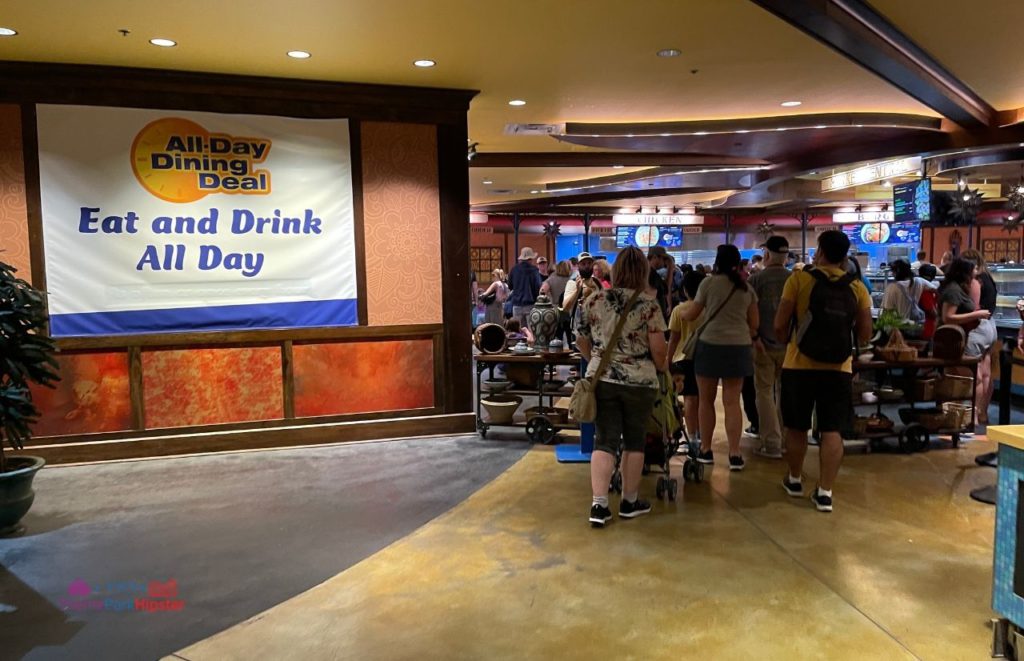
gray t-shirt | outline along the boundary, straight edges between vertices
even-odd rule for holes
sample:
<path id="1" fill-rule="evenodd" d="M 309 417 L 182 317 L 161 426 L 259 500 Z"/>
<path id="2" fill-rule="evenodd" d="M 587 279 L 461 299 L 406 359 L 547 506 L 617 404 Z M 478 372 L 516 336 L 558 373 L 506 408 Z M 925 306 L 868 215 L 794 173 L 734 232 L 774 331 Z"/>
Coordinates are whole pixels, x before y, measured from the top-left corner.
<path id="1" fill-rule="evenodd" d="M 973 300 L 967 292 L 956 282 L 949 282 L 942 291 L 939 298 L 941 315 L 941 306 L 945 304 L 951 304 L 956 306 L 955 314 L 962 314 L 972 312 L 976 309 Z"/>
<path id="2" fill-rule="evenodd" d="M 752 345 L 750 329 L 747 320 L 747 314 L 750 303 L 757 303 L 757 296 L 749 286 L 735 291 L 722 308 L 706 326 L 700 336 L 699 340 L 708 344 L 723 345 Z M 695 301 L 704 307 L 706 318 L 710 318 L 724 303 L 735 285 L 724 275 L 715 275 L 704 280 L 699 286 Z"/>
<path id="3" fill-rule="evenodd" d="M 785 348 L 786 341 L 780 343 L 775 341 L 774 321 L 781 298 L 784 285 L 792 273 L 782 265 L 771 265 L 751 275 L 749 283 L 757 296 L 760 320 L 759 333 L 767 348 Z"/>

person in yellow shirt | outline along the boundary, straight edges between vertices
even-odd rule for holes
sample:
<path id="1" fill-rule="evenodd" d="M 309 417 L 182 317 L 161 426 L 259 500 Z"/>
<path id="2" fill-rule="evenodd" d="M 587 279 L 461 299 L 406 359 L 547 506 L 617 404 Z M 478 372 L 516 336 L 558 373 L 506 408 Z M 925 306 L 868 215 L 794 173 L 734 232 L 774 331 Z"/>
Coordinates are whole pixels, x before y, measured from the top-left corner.
<path id="1" fill-rule="evenodd" d="M 692 307 L 699 285 L 708 276 L 696 271 L 690 271 L 683 277 L 683 289 L 687 299 L 675 307 L 671 314 L 669 324 L 670 335 L 668 355 L 670 373 L 683 378 L 681 393 L 684 398 L 684 418 L 686 431 L 692 438 L 699 439 L 699 394 L 692 356 L 685 356 L 682 350 L 691 334 L 703 321 L 703 315 L 690 322 L 684 318 L 685 313 Z"/>
<path id="2" fill-rule="evenodd" d="M 792 274 L 785 284 L 775 320 L 776 338 L 789 338 L 782 373 L 782 418 L 786 429 L 788 474 L 783 481 L 784 490 L 792 497 L 804 496 L 801 478 L 812 414 L 816 410 L 818 430 L 821 434 L 819 483 L 810 498 L 821 512 L 832 512 L 832 490 L 842 461 L 843 444 L 840 432 L 848 423 L 851 410 L 853 348 L 867 342 L 872 332 L 871 299 L 864 285 L 846 270 L 850 241 L 841 231 L 827 231 L 819 236 L 813 267 Z"/>

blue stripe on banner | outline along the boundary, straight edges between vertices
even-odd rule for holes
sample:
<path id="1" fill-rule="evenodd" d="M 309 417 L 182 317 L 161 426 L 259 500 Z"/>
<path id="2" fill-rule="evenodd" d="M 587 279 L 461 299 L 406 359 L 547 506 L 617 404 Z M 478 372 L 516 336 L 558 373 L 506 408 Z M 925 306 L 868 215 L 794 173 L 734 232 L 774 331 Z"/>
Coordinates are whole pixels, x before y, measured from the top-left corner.
<path id="1" fill-rule="evenodd" d="M 272 303 L 189 308 L 64 314 L 50 316 L 51 335 L 56 337 L 129 334 L 141 333 L 268 329 L 331 326 L 352 326 L 358 324 L 357 303 L 356 299 L 337 299 L 333 300 Z"/>

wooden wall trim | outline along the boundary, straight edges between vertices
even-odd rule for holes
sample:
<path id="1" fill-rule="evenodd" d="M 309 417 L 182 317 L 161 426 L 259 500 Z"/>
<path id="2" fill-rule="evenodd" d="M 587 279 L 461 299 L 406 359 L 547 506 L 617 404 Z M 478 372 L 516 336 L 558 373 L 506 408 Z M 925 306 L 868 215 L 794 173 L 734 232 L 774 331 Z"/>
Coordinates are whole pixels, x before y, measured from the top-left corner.
<path id="1" fill-rule="evenodd" d="M 471 297 L 469 272 L 470 268 L 469 193 L 468 162 L 466 157 L 467 129 L 465 123 L 457 126 L 438 126 L 438 185 L 440 197 L 441 245 L 443 296 L 441 317 L 444 321 L 444 358 L 446 366 L 443 403 L 444 410 L 449 413 L 472 411 L 471 338 Z"/>
<path id="2" fill-rule="evenodd" d="M 463 413 L 452 415 L 436 415 L 384 420 L 366 420 L 313 425 L 300 427 L 293 426 L 257 429 L 241 432 L 187 433 L 168 436 L 148 436 L 125 440 L 47 445 L 35 445 L 26 449 L 26 453 L 45 458 L 50 465 L 80 462 L 105 461 L 191 454 L 199 454 L 387 439 L 410 438 L 442 434 L 461 434 L 472 433 L 476 427 L 473 414 Z"/>
<path id="3" fill-rule="evenodd" d="M 145 430 L 145 413 L 144 384 L 141 350 L 139 347 L 130 347 L 128 351 L 129 373 L 129 388 L 132 423 L 134 430 Z"/>
<path id="4" fill-rule="evenodd" d="M 100 337 L 73 337 L 57 339 L 58 348 L 63 351 L 109 349 L 123 349 L 129 347 L 181 347 L 192 348 L 223 345 L 275 345 L 286 340 L 298 342 L 349 341 L 408 339 L 425 338 L 444 332 L 444 324 L 413 324 L 394 326 L 361 326 L 239 331 L 212 331 L 106 336 Z"/>
<path id="5" fill-rule="evenodd" d="M 478 91 L 389 85 L 380 85 L 122 67 L 8 61 L 0 63 L 0 102 L 100 105 L 273 115 L 314 118 L 342 117 L 418 123 L 465 125 L 469 103 Z"/>
<path id="6" fill-rule="evenodd" d="M 353 223 L 355 258 L 357 294 L 357 315 L 359 326 L 369 326 L 365 245 L 365 227 L 363 179 L 362 173 L 363 159 L 361 136 L 361 123 L 354 119 L 350 124 L 350 154 L 353 206 Z"/>
<path id="7" fill-rule="evenodd" d="M 295 395 L 295 387 L 293 353 L 293 342 L 290 340 L 285 340 L 281 346 L 282 383 L 283 413 L 285 418 L 290 420 L 295 418 L 295 407 L 294 403 Z"/>
<path id="8" fill-rule="evenodd" d="M 31 280 L 34 287 L 45 292 L 47 288 L 41 206 L 41 194 L 36 110 L 33 104 L 21 104 L 21 115 L 22 143 L 25 183 L 25 192 L 28 224 L 31 268 Z"/>

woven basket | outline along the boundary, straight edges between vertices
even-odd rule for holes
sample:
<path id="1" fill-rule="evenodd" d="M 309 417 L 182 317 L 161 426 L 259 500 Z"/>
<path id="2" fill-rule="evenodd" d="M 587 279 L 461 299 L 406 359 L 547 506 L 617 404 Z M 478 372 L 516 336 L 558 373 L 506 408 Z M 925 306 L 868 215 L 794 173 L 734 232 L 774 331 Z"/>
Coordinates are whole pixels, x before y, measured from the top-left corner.
<path id="1" fill-rule="evenodd" d="M 953 430 L 960 430 L 971 421 L 972 415 L 972 406 L 956 402 L 947 402 L 943 404 L 943 409 L 946 414 L 945 428 Z"/>
<path id="2" fill-rule="evenodd" d="M 947 374 L 937 381 L 934 388 L 936 397 L 940 399 L 967 399 L 972 396 L 973 380 L 971 377 L 954 375 Z"/>
<path id="3" fill-rule="evenodd" d="M 935 399 L 935 390 L 936 378 L 928 379 L 916 379 L 912 385 L 912 396 L 915 401 L 929 401 Z"/>
<path id="4" fill-rule="evenodd" d="M 875 349 L 875 355 L 887 362 L 910 362 L 917 359 L 918 353 L 917 348 L 906 346 L 899 347 L 884 347 Z"/>

